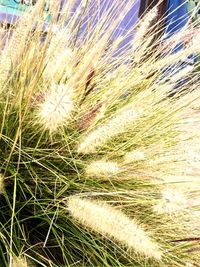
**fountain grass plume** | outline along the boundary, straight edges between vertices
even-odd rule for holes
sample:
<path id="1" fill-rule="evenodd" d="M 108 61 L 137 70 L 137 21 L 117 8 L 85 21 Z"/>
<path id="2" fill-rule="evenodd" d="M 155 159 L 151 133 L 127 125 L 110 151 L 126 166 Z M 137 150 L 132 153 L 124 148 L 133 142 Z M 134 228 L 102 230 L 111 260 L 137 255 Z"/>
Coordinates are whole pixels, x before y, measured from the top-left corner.
<path id="1" fill-rule="evenodd" d="M 13 257 L 12 266 L 15 267 L 29 267 L 27 261 L 25 259 L 18 257 Z"/>
<path id="2" fill-rule="evenodd" d="M 86 175 L 90 176 L 91 177 L 100 177 L 105 176 L 109 177 L 110 175 L 112 176 L 116 175 L 120 173 L 120 169 L 117 163 L 118 162 L 102 161 L 93 161 L 87 166 L 86 171 Z"/>
<path id="3" fill-rule="evenodd" d="M 16 31 L 12 31 L 12 26 L 8 35 L 12 34 L 12 36 L 11 40 L 4 46 L 3 51 L 1 58 L 0 68 L 1 70 L 1 79 L 6 80 L 4 79 L 8 79 L 10 69 L 16 64 L 17 60 L 19 60 L 23 54 L 28 40 L 31 29 L 36 22 L 36 16 L 40 16 L 42 12 L 44 4 L 44 1 L 40 1 L 36 3 L 35 9 L 31 10 L 27 12 L 26 16 L 22 16 L 22 17 L 15 30 Z M 3 42 L 7 42 L 9 40 L 7 40 Z"/>
<path id="4" fill-rule="evenodd" d="M 127 247 L 136 251 L 136 253 L 142 254 L 148 258 L 151 257 L 159 261 L 161 260 L 162 254 L 161 249 L 134 220 L 131 220 L 120 211 L 116 210 L 108 205 L 104 203 L 100 203 L 89 200 L 79 198 L 75 196 L 69 199 L 67 203 L 68 209 L 71 215 L 80 222 L 84 226 L 91 228 L 92 230 L 100 233 L 105 237 L 110 237 L 126 245 Z"/>
<path id="5" fill-rule="evenodd" d="M 3 175 L 0 175 L 0 194 L 3 193 L 4 189 L 4 179 Z"/>
<path id="6" fill-rule="evenodd" d="M 56 131 L 59 126 L 63 126 L 68 124 L 71 119 L 74 106 L 72 96 L 73 92 L 73 89 L 69 88 L 68 89 L 66 84 L 62 85 L 63 84 L 57 85 L 53 84 L 50 89 L 50 90 L 47 94 L 47 96 L 44 101 L 45 102 L 42 102 L 38 109 L 38 118 L 41 122 L 41 126 L 48 130 L 52 133 Z"/>
<path id="7" fill-rule="evenodd" d="M 199 74 L 188 67 L 177 72 L 179 66 L 183 67 L 184 57 L 199 49 L 194 42 L 176 54 L 172 52 L 183 36 L 171 36 L 167 45 L 163 45 L 163 38 L 155 39 L 157 35 L 156 28 L 147 29 L 156 15 L 155 10 L 143 17 L 141 21 L 122 35 L 116 30 L 133 5 L 134 1 L 105 1 L 105 9 L 100 7 L 94 0 L 83 1 L 75 6 L 75 0 L 69 0 L 58 17 L 58 2 L 51 4 L 52 19 L 44 34 L 43 1 L 38 1 L 36 6 L 30 9 L 18 22 L 15 29 L 4 27 L 1 42 L 4 46 L 0 56 L 0 194 L 1 201 L 0 214 L 0 266 L 11 266 L 13 259 L 24 259 L 38 266 L 136 266 L 159 267 L 184 266 L 188 263 L 200 264 L 200 257 L 196 252 L 198 245 L 194 238 L 198 237 L 199 185 L 199 127 L 200 123 L 199 108 Z M 185 33 L 189 36 L 198 32 L 186 26 Z M 134 40 L 124 44 L 126 39 L 138 30 Z M 175 97 L 169 97 L 173 91 Z M 153 38 L 156 42 L 151 46 Z M 179 212 L 179 220 L 175 217 Z M 6 62 L 5 55 L 9 56 Z"/>
<path id="8" fill-rule="evenodd" d="M 130 107 L 122 110 L 107 122 L 104 124 L 100 125 L 97 129 L 93 131 L 89 134 L 86 137 L 80 144 L 78 148 L 79 153 L 83 153 L 85 154 L 95 152 L 98 147 L 101 146 L 113 137 L 118 135 L 126 131 L 135 121 L 138 117 L 139 115 L 137 111 L 135 111 L 134 107 Z"/>

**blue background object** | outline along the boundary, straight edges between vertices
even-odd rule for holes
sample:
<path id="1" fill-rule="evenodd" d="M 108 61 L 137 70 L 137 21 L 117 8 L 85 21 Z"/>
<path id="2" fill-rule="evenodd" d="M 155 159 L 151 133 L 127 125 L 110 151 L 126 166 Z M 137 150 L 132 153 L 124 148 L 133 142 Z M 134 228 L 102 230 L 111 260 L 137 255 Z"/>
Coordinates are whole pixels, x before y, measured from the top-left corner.
<path id="1" fill-rule="evenodd" d="M 139 14 L 140 2 L 143 0 L 135 0 L 135 2 L 130 10 L 122 21 L 119 26 L 115 31 L 115 36 L 123 35 L 126 34 L 127 31 L 137 22 Z M 96 24 L 98 23 L 98 20 L 100 20 L 106 10 L 106 8 L 108 8 L 111 6 L 112 0 L 101 0 L 98 2 L 99 16 L 95 21 L 94 19 L 93 23 Z M 89 14 L 91 11 L 91 15 L 93 12 L 92 10 L 93 2 L 94 1 L 90 0 L 88 2 L 87 10 L 90 10 L 86 13 Z M 80 5 L 80 0 L 76 0 L 75 4 L 73 8 L 72 13 L 74 13 L 76 12 L 76 8 Z M 68 0 L 62 0 L 61 3 L 61 10 L 67 1 Z M 84 31 L 84 27 L 83 25 L 83 29 Z"/>
<path id="2" fill-rule="evenodd" d="M 27 8 L 28 6 L 24 4 L 20 4 L 20 0 L 0 0 L 0 22 L 6 22 L 11 24 L 15 24 L 17 20 L 23 13 Z M 139 9 L 140 5 L 140 0 L 136 0 L 135 3 L 124 19 L 116 30 L 115 36 L 125 34 L 136 22 L 138 18 Z M 101 0 L 100 3 L 100 12 L 103 13 L 103 12 L 108 5 L 109 1 L 105 0 Z M 80 4 L 80 0 L 77 0 L 74 7 L 74 12 L 76 11 L 76 7 Z M 63 5 L 68 1 L 66 0 L 62 0 L 61 3 L 61 10 Z M 92 3 L 92 1 L 91 0 L 88 2 Z"/>
<path id="3" fill-rule="evenodd" d="M 26 4 L 22 4 L 20 0 L 0 0 L 0 22 L 5 23 L 11 24 L 15 24 L 17 21 L 24 13 L 31 4 L 28 3 L 28 0 Z M 47 12 L 47 17 L 46 21 L 48 22 L 50 18 L 50 17 Z"/>
<path id="4" fill-rule="evenodd" d="M 167 38 L 176 33 L 180 30 L 188 23 L 189 17 L 187 6 L 187 2 L 184 0 L 167 0 L 167 11 L 165 23 L 166 27 L 165 33 L 166 33 Z M 185 44 L 179 43 L 174 50 L 174 52 L 176 52 L 182 49 L 184 45 Z M 193 63 L 194 58 L 192 54 L 186 61 L 188 61 L 188 63 Z"/>
<path id="5" fill-rule="evenodd" d="M 168 8 L 167 15 L 165 23 L 166 23 L 166 32 L 170 35 L 178 31 L 183 27 L 185 26 L 188 21 L 189 17 L 187 10 L 187 2 L 186 4 L 185 0 L 168 0 Z"/>

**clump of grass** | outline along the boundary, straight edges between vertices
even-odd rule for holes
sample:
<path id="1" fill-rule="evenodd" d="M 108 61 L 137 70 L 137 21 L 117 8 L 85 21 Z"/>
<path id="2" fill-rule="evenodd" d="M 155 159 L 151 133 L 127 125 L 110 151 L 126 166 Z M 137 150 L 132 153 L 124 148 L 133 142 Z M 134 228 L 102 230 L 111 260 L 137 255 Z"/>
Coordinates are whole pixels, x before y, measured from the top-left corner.
<path id="1" fill-rule="evenodd" d="M 184 68 L 184 59 L 192 53 L 200 52 L 196 42 L 192 42 L 180 52 L 174 54 L 173 50 L 182 40 L 183 35 L 172 36 L 164 45 L 161 39 L 155 39 L 156 34 L 154 25 L 150 27 L 151 21 L 156 15 L 155 9 L 120 37 L 115 32 L 135 1 L 109 1 L 102 4 L 102 11 L 95 1 L 82 2 L 74 8 L 75 2 L 71 0 L 66 3 L 62 13 L 58 15 L 58 4 L 51 5 L 52 19 L 44 34 L 43 1 L 38 1 L 37 5 L 20 19 L 15 29 L 6 29 L 1 41 L 3 45 L 0 54 L 0 194 L 1 201 L 0 216 L 0 254 L 1 266 L 16 266 L 20 265 L 49 266 L 183 266 L 200 263 L 200 256 L 194 252 L 198 250 L 199 172 L 199 139 L 199 97 L 197 73 L 193 73 L 190 67 Z M 188 36 L 195 31 L 188 25 L 184 30 Z M 124 43 L 137 30 L 135 40 Z M 174 98 L 168 96 L 176 91 Z M 18 263 L 22 259 L 24 263 Z"/>

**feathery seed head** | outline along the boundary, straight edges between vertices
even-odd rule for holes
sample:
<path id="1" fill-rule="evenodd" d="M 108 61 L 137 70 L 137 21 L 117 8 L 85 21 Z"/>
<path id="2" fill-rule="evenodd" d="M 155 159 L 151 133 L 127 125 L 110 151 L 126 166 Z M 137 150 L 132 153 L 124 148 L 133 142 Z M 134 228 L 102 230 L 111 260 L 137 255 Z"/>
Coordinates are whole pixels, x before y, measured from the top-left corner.
<path id="1" fill-rule="evenodd" d="M 12 266 L 15 267 L 28 267 L 27 261 L 23 258 L 19 257 L 13 257 L 12 262 Z"/>
<path id="2" fill-rule="evenodd" d="M 25 46 L 27 44 L 27 40 L 29 36 L 29 34 L 33 29 L 36 13 L 38 16 L 40 12 L 44 5 L 44 1 L 37 1 L 37 2 L 34 9 L 30 9 L 27 13 L 22 15 L 18 23 L 17 24 L 16 28 L 7 40 L 8 44 L 6 45 L 5 46 L 3 55 L 1 60 L 1 64 L 6 67 L 3 70 L 3 75 L 5 79 L 8 78 L 9 71 L 12 65 L 17 63 L 17 61 L 24 52 Z"/>
<path id="3" fill-rule="evenodd" d="M 176 83 L 177 81 L 181 81 L 181 79 L 184 79 L 190 75 L 194 69 L 194 68 L 193 64 L 191 67 L 190 65 L 185 67 L 181 70 L 180 70 L 175 74 L 173 74 L 170 80 L 171 83 Z"/>
<path id="4" fill-rule="evenodd" d="M 145 39 L 148 35 L 149 29 L 152 25 L 153 21 L 156 17 L 158 13 L 158 9 L 159 8 L 155 7 L 149 11 L 141 21 L 139 21 L 137 29 L 136 35 L 132 44 L 132 50 L 134 51 L 138 49 L 144 42 Z"/>
<path id="5" fill-rule="evenodd" d="M 51 91 L 46 96 L 46 98 L 43 103 L 40 104 L 38 114 L 38 119 L 41 125 L 52 133 L 56 131 L 60 127 L 67 125 L 70 121 L 72 114 L 73 109 L 74 107 L 72 99 L 72 95 L 70 91 L 67 87 L 66 85 L 55 85 L 55 84 L 51 87 Z"/>
<path id="6" fill-rule="evenodd" d="M 162 214 L 167 213 L 171 214 L 184 210 L 188 205 L 188 200 L 184 193 L 180 191 L 181 190 L 174 188 L 176 189 L 166 188 L 162 193 L 162 198 L 159 202 L 154 208 L 154 211 L 159 214 Z"/>
<path id="7" fill-rule="evenodd" d="M 138 112 L 134 111 L 134 108 L 128 108 L 124 109 L 115 116 L 89 133 L 83 140 L 79 145 L 78 149 L 78 153 L 82 153 L 85 154 L 89 153 L 93 153 L 100 147 L 106 143 L 112 138 L 124 132 L 137 120 L 139 116 Z"/>
<path id="8" fill-rule="evenodd" d="M 73 70 L 73 66 L 74 62 L 72 62 L 73 60 L 73 54 L 71 49 L 69 48 L 65 48 L 65 49 L 57 54 L 56 54 L 52 60 L 48 62 L 46 67 L 45 68 L 43 75 L 45 78 L 46 79 L 51 79 L 55 84 L 55 82 L 59 82 L 63 76 L 65 74 L 67 78 L 70 78 L 72 76 Z M 52 52 L 55 53 L 55 51 Z"/>
<path id="9" fill-rule="evenodd" d="M 110 206 L 104 203 L 83 199 L 75 196 L 68 199 L 68 209 L 71 215 L 80 223 L 96 232 L 100 233 L 105 237 L 109 237 L 113 238 L 117 241 L 125 245 L 129 248 L 135 250 L 135 252 L 143 255 L 147 257 L 154 258 L 157 260 L 161 260 L 162 254 L 161 250 L 157 243 L 153 241 L 141 227 L 133 220 L 129 218 L 121 212 Z"/>
<path id="10" fill-rule="evenodd" d="M 110 176 L 117 175 L 120 171 L 120 169 L 117 163 L 116 162 L 104 161 L 95 161 L 91 163 L 86 167 L 86 174 L 91 177 L 106 176 Z"/>
<path id="11" fill-rule="evenodd" d="M 0 194 L 4 192 L 4 178 L 2 174 L 0 174 Z"/>
<path id="12" fill-rule="evenodd" d="M 135 151 L 131 151 L 125 154 L 124 158 L 124 162 L 125 164 L 130 163 L 136 161 L 142 161 L 146 159 L 146 156 L 144 151 L 138 150 L 133 150 Z"/>
<path id="13" fill-rule="evenodd" d="M 105 106 L 104 103 L 100 103 L 98 104 L 87 112 L 81 117 L 80 122 L 78 126 L 78 128 L 84 130 L 88 128 L 92 124 L 96 122 L 103 117 L 104 113 Z"/>

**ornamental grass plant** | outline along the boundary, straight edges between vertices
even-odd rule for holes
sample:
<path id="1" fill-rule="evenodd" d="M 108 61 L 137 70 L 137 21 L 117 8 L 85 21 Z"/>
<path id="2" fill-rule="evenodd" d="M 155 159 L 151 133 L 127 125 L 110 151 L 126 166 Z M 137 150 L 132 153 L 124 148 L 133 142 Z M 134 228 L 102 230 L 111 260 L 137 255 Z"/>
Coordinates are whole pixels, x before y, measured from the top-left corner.
<path id="1" fill-rule="evenodd" d="M 72 0 L 68 0 L 60 14 L 58 1 L 51 1 L 50 9 L 52 16 L 50 24 L 46 25 L 43 10 L 44 1 L 40 0 L 21 18 L 15 28 L 3 26 L 1 30 L 0 73 L 0 267 L 41 266 L 45 267 L 134 266 L 161 267 L 200 266 L 199 195 L 200 185 L 199 176 L 200 146 L 199 73 L 185 63 L 190 55 L 199 52 L 198 29 L 194 30 L 188 25 L 180 32 L 167 39 L 162 35 L 158 39 L 157 27 L 153 22 L 157 14 L 156 8 L 147 13 L 136 25 L 121 35 L 116 30 L 134 3 L 134 1 L 107 1 L 100 7 L 96 1 L 81 1 L 79 5 Z M 187 38 L 186 46 L 174 54 L 174 50 Z"/>

